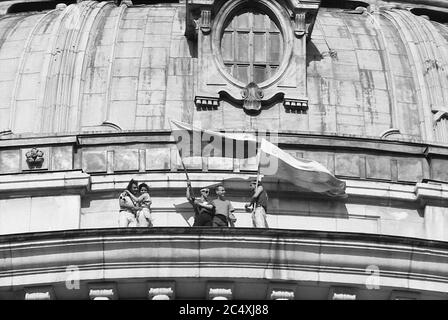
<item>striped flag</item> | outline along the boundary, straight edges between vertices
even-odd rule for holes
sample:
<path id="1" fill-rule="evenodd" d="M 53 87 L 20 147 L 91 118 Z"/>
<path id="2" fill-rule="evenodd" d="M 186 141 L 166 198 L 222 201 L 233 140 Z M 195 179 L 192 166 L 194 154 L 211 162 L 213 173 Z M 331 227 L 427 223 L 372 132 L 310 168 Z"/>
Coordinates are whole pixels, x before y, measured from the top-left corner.
<path id="1" fill-rule="evenodd" d="M 263 139 L 261 143 L 260 152 L 259 172 L 266 176 L 274 176 L 279 179 L 286 180 L 304 189 L 319 193 L 323 193 L 330 196 L 337 197 L 347 197 L 345 191 L 346 183 L 338 179 L 333 175 L 321 164 L 315 161 L 303 159 L 297 159 L 268 141 Z"/>
<path id="2" fill-rule="evenodd" d="M 171 124 L 172 134 L 176 142 L 180 154 L 182 158 L 193 157 L 213 157 L 236 158 L 242 159 L 255 157 L 257 153 L 257 140 L 253 135 L 242 133 L 224 133 L 216 132 L 195 127 L 189 124 L 173 120 L 171 120 Z"/>

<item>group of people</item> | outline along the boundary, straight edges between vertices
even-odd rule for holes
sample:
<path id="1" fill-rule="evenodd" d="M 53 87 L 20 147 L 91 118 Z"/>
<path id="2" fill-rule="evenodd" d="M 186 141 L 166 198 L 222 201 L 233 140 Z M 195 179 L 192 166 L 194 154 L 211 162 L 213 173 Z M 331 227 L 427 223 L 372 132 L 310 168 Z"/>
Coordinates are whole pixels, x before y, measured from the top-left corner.
<path id="1" fill-rule="evenodd" d="M 194 220 L 193 227 L 234 227 L 237 219 L 234 214 L 234 209 L 231 203 L 225 196 L 226 191 L 223 185 L 219 185 L 215 187 L 216 199 L 210 199 L 210 188 L 201 188 L 199 197 L 195 197 L 190 182 L 187 183 L 186 198 L 192 206 L 194 211 Z M 138 184 L 136 180 L 131 180 L 126 189 L 120 194 L 119 201 L 120 206 L 119 223 L 119 227 L 154 227 L 154 220 L 151 214 L 151 198 L 149 194 L 149 186 L 144 183 Z M 253 226 L 259 228 L 268 228 L 266 217 L 268 197 L 261 183 L 255 180 L 250 183 L 250 187 L 252 192 L 251 201 L 245 204 L 246 211 L 252 211 L 252 218 Z"/>
<path id="2" fill-rule="evenodd" d="M 120 194 L 119 199 L 120 210 L 119 215 L 119 227 L 153 227 L 153 219 L 151 215 L 150 207 L 152 203 L 149 193 L 149 187 L 146 183 L 142 183 L 139 185 L 137 181 L 132 179 L 125 190 Z"/>

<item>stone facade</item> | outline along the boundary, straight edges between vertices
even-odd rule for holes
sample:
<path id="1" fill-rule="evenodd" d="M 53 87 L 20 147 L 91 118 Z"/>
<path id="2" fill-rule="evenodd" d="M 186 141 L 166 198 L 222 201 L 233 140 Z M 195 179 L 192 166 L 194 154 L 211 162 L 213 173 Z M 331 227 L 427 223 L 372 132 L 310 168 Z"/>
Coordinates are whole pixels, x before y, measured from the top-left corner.
<path id="1" fill-rule="evenodd" d="M 448 216 L 448 8 L 414 1 L 394 6 L 382 1 L 367 0 L 365 7 L 353 7 L 351 0 L 334 9 L 325 1 L 255 0 L 249 7 L 246 1 L 193 0 L 176 3 L 142 4 L 84 1 L 66 6 L 49 1 L 43 10 L 18 9 L 11 1 L 0 2 L 0 258 L 0 298 L 51 299 L 77 298 L 96 299 L 138 298 L 119 283 L 124 278 L 138 289 L 140 298 L 158 299 L 191 298 L 218 299 L 291 299 L 446 298 L 445 264 Z M 195 157 L 184 161 L 195 189 L 223 184 L 235 208 L 235 229 L 202 231 L 192 227 L 193 212 L 185 197 L 186 180 L 170 128 L 170 120 L 178 120 L 212 130 L 244 132 L 261 135 L 266 130 L 277 133 L 279 145 L 293 156 L 318 161 L 346 184 L 347 199 L 334 199 L 302 189 L 275 178 L 266 178 L 263 182 L 269 194 L 268 231 L 253 230 L 250 214 L 243 208 L 249 197 L 248 183 L 257 173 L 256 158 L 238 159 Z M 156 229 L 118 229 L 118 197 L 131 178 L 149 183 Z M 75 266 L 82 287 L 77 291 L 64 291 L 66 268 Z M 366 282 L 377 267 L 384 274 L 380 288 Z M 253 259 L 256 269 L 241 267 L 240 249 Z M 222 246 L 224 253 L 215 257 L 198 244 Z M 157 258 L 161 259 L 153 269 L 135 265 Z M 190 252 L 179 256 L 178 237 L 186 244 Z M 100 255 L 109 257 L 97 268 L 88 268 Z M 203 269 L 195 256 L 204 256 L 211 265 Z M 67 245 L 72 255 L 61 255 L 56 247 Z M 27 276 L 25 270 L 32 267 L 44 270 Z M 162 240 L 167 249 L 165 257 L 157 246 Z M 220 263 L 225 262 L 226 271 L 216 276 Z M 188 268 L 182 269 L 180 256 L 189 262 Z M 246 237 L 252 239 L 242 248 L 237 248 Z M 193 279 L 199 286 L 185 290 Z M 129 257 L 121 245 L 129 247 Z M 240 295 L 252 291 L 259 295 Z M 416 15 L 423 10 L 428 16 Z"/>

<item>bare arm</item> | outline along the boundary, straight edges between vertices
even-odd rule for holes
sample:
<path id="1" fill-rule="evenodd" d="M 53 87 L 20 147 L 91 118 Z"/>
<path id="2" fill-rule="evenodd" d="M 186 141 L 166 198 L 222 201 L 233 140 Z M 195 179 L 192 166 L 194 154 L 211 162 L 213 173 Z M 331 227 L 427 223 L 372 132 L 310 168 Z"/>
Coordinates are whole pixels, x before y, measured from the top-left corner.
<path id="1" fill-rule="evenodd" d="M 137 199 L 139 203 L 146 205 L 150 205 L 149 206 L 153 203 L 152 202 L 150 195 L 147 193 L 142 194 L 138 199 Z"/>
<path id="2" fill-rule="evenodd" d="M 195 199 L 194 198 L 193 196 L 192 198 L 191 191 L 191 185 L 189 184 L 187 184 L 186 195 L 187 200 L 191 203 L 193 203 Z"/>
<path id="3" fill-rule="evenodd" d="M 254 195 L 252 196 L 250 204 L 254 204 L 256 201 L 256 200 L 263 190 L 263 186 L 258 186 L 255 192 L 254 191 Z"/>
<path id="4" fill-rule="evenodd" d="M 195 203 L 199 206 L 209 209 L 213 209 L 214 207 L 214 205 L 213 204 L 209 204 L 201 203 L 200 202 L 196 200 Z"/>
<path id="5" fill-rule="evenodd" d="M 124 191 L 127 193 L 127 194 L 133 201 L 137 202 L 139 201 L 139 197 L 134 196 L 132 193 L 127 190 Z"/>
<path id="6" fill-rule="evenodd" d="M 122 195 L 120 195 L 119 202 L 120 208 L 133 210 L 133 211 L 138 209 L 138 207 L 134 206 L 135 205 L 129 203 Z"/>

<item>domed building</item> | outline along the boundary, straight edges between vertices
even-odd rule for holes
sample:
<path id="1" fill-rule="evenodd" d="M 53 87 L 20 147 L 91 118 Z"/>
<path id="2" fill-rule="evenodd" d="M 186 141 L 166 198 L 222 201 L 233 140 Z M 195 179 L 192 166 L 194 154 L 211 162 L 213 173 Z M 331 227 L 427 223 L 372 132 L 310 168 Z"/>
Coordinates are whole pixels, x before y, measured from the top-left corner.
<path id="1" fill-rule="evenodd" d="M 268 0 L 90 1 L 0 0 L 0 299 L 448 299 L 448 57 L 448 4 L 442 0 L 351 1 L 341 0 Z M 279 147 L 295 157 L 318 161 L 346 185 L 347 198 L 334 198 L 297 187 L 287 181 L 272 178 L 262 182 L 269 196 L 267 220 L 269 228 L 254 228 L 244 205 L 250 200 L 249 182 L 257 173 L 256 159 L 197 157 L 184 160 L 194 190 L 223 184 L 238 220 L 233 228 L 191 228 L 194 211 L 185 196 L 186 178 L 170 126 L 172 119 L 217 132 L 276 133 Z M 119 196 L 131 179 L 150 184 L 154 228 L 119 228 Z"/>

